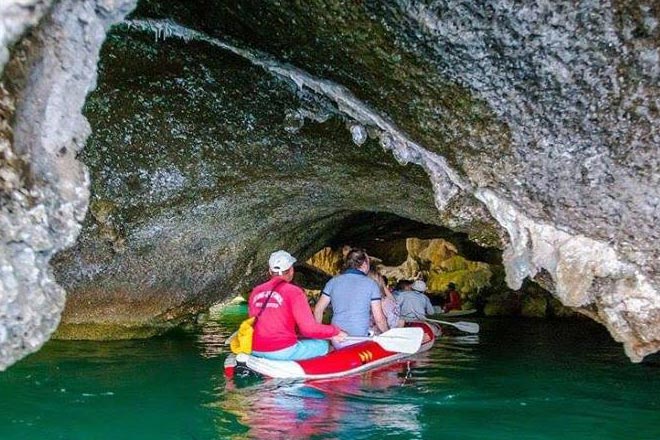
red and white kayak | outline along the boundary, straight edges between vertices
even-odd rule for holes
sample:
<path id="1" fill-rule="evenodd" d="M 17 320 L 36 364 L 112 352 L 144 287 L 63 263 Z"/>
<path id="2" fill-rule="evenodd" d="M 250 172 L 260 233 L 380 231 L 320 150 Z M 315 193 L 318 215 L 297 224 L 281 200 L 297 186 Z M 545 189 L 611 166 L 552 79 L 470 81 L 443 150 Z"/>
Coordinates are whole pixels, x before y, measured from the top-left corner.
<path id="1" fill-rule="evenodd" d="M 367 341 L 359 343 L 334 351 L 322 356 L 305 360 L 295 361 L 270 360 L 245 354 L 229 355 L 225 361 L 224 367 L 225 375 L 229 378 L 233 377 L 236 366 L 241 364 L 249 369 L 268 377 L 279 378 L 314 380 L 336 378 L 352 375 L 393 363 L 430 349 L 434 343 L 439 329 L 428 322 L 407 322 L 406 327 L 420 327 L 424 333 L 424 341 L 416 353 L 404 353 L 388 351 L 375 341 Z"/>

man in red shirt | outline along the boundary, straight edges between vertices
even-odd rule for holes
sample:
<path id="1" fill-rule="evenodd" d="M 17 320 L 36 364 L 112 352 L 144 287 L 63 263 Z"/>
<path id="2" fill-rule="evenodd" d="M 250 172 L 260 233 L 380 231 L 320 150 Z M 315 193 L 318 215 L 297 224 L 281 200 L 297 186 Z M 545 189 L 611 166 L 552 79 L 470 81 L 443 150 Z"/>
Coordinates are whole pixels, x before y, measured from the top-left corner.
<path id="1" fill-rule="evenodd" d="M 254 329 L 252 355 L 277 360 L 302 360 L 327 354 L 329 347 L 326 338 L 335 342 L 341 341 L 348 335 L 337 326 L 320 324 L 315 321 L 308 303 L 307 297 L 301 288 L 291 283 L 294 275 L 293 265 L 297 260 L 287 252 L 280 250 L 271 254 L 269 261 L 270 280 L 255 287 L 249 297 L 249 315 L 257 317 Z M 319 338 L 298 340 L 296 327 L 302 336 L 309 338 Z"/>

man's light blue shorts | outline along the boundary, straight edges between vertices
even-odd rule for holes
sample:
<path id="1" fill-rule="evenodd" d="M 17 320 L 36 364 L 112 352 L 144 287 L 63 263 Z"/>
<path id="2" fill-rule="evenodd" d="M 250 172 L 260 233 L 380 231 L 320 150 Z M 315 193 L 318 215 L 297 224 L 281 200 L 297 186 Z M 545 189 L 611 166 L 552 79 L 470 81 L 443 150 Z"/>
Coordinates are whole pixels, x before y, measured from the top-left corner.
<path id="1" fill-rule="evenodd" d="M 284 349 L 270 352 L 262 352 L 254 351 L 250 354 L 254 356 L 274 360 L 303 360 L 324 355 L 329 352 L 329 346 L 327 340 L 313 339 L 307 339 L 303 340 L 300 340 L 292 346 Z"/>

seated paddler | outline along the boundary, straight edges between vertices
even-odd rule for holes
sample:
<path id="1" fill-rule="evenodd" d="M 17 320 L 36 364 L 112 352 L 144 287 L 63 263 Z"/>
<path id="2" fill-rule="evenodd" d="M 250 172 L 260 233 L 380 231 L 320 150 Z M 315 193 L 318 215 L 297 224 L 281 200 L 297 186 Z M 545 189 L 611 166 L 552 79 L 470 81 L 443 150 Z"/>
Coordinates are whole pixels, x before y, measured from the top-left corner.
<path id="1" fill-rule="evenodd" d="M 252 355 L 275 360 L 302 360 L 324 355 L 329 351 L 328 339 L 339 344 L 347 335 L 338 326 L 317 323 L 310 308 L 306 294 L 301 288 L 293 284 L 295 258 L 286 251 L 281 250 L 271 253 L 269 260 L 269 268 L 270 280 L 255 287 L 249 297 L 249 315 L 256 318 L 252 346 Z M 303 337 L 308 339 L 299 339 L 299 335 Z"/>
<path id="2" fill-rule="evenodd" d="M 373 317 L 375 325 L 380 332 L 384 332 L 389 329 L 381 305 L 381 292 L 377 283 L 367 276 L 370 269 L 370 261 L 365 249 L 351 248 L 346 256 L 343 272 L 329 280 L 323 289 L 314 309 L 314 315 L 318 323 L 322 322 L 324 311 L 330 305 L 333 313 L 332 323 L 339 326 L 350 336 L 364 337 L 368 335 L 371 315 Z M 355 341 L 337 342 L 333 340 L 334 348 L 341 348 L 356 343 Z"/>

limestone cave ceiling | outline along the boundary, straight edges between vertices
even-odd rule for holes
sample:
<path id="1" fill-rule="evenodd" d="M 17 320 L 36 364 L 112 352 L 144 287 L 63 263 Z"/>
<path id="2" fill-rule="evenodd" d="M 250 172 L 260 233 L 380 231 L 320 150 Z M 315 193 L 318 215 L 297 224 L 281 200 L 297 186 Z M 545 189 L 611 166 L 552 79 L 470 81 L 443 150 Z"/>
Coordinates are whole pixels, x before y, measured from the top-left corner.
<path id="1" fill-rule="evenodd" d="M 648 1 L 534 4 L 417 1 L 305 2 L 257 1 L 142 1 L 137 4 L 128 0 L 59 1 L 47 10 L 48 1 L 32 0 L 42 19 L 24 18 L 25 28 L 40 23 L 11 48 L 3 75 L 3 118 L 14 121 L 10 129 L 0 127 L 3 143 L 0 170 L 16 172 L 11 188 L 3 176 L 3 243 L 24 243 L 3 254 L 5 289 L 21 294 L 3 297 L 0 306 L 12 311 L 4 325 L 8 349 L 1 357 L 12 360 L 21 349 L 25 324 L 16 321 L 17 314 L 43 316 L 43 307 L 29 304 L 44 279 L 52 282 L 49 263 L 55 253 L 78 241 L 53 260 L 57 281 L 68 291 L 63 323 L 74 325 L 106 324 L 105 332 L 137 336 L 158 333 L 223 297 L 246 289 L 258 277 L 269 252 L 281 246 L 306 257 L 333 240 L 358 213 L 383 213 L 459 233 L 478 244 L 502 249 L 508 284 L 516 289 L 527 276 L 547 285 L 562 302 L 604 323 L 634 361 L 660 348 L 659 160 L 660 38 L 658 5 Z M 50 320 L 30 326 L 35 348 L 53 331 L 63 306 L 60 292 L 47 301 Z M 46 229 L 47 244 L 16 240 L 21 233 L 40 231 L 46 221 L 66 227 Z M 24 158 L 33 179 L 22 179 L 12 157 Z M 35 194 L 29 201 L 18 196 L 25 186 Z M 26 264 L 35 266 L 34 277 L 16 268 Z M 29 279 L 30 289 L 11 288 L 10 277 L 19 285 Z M 30 260 L 25 252 L 37 250 L 38 258 Z M 78 231 L 89 200 L 88 214 Z"/>

